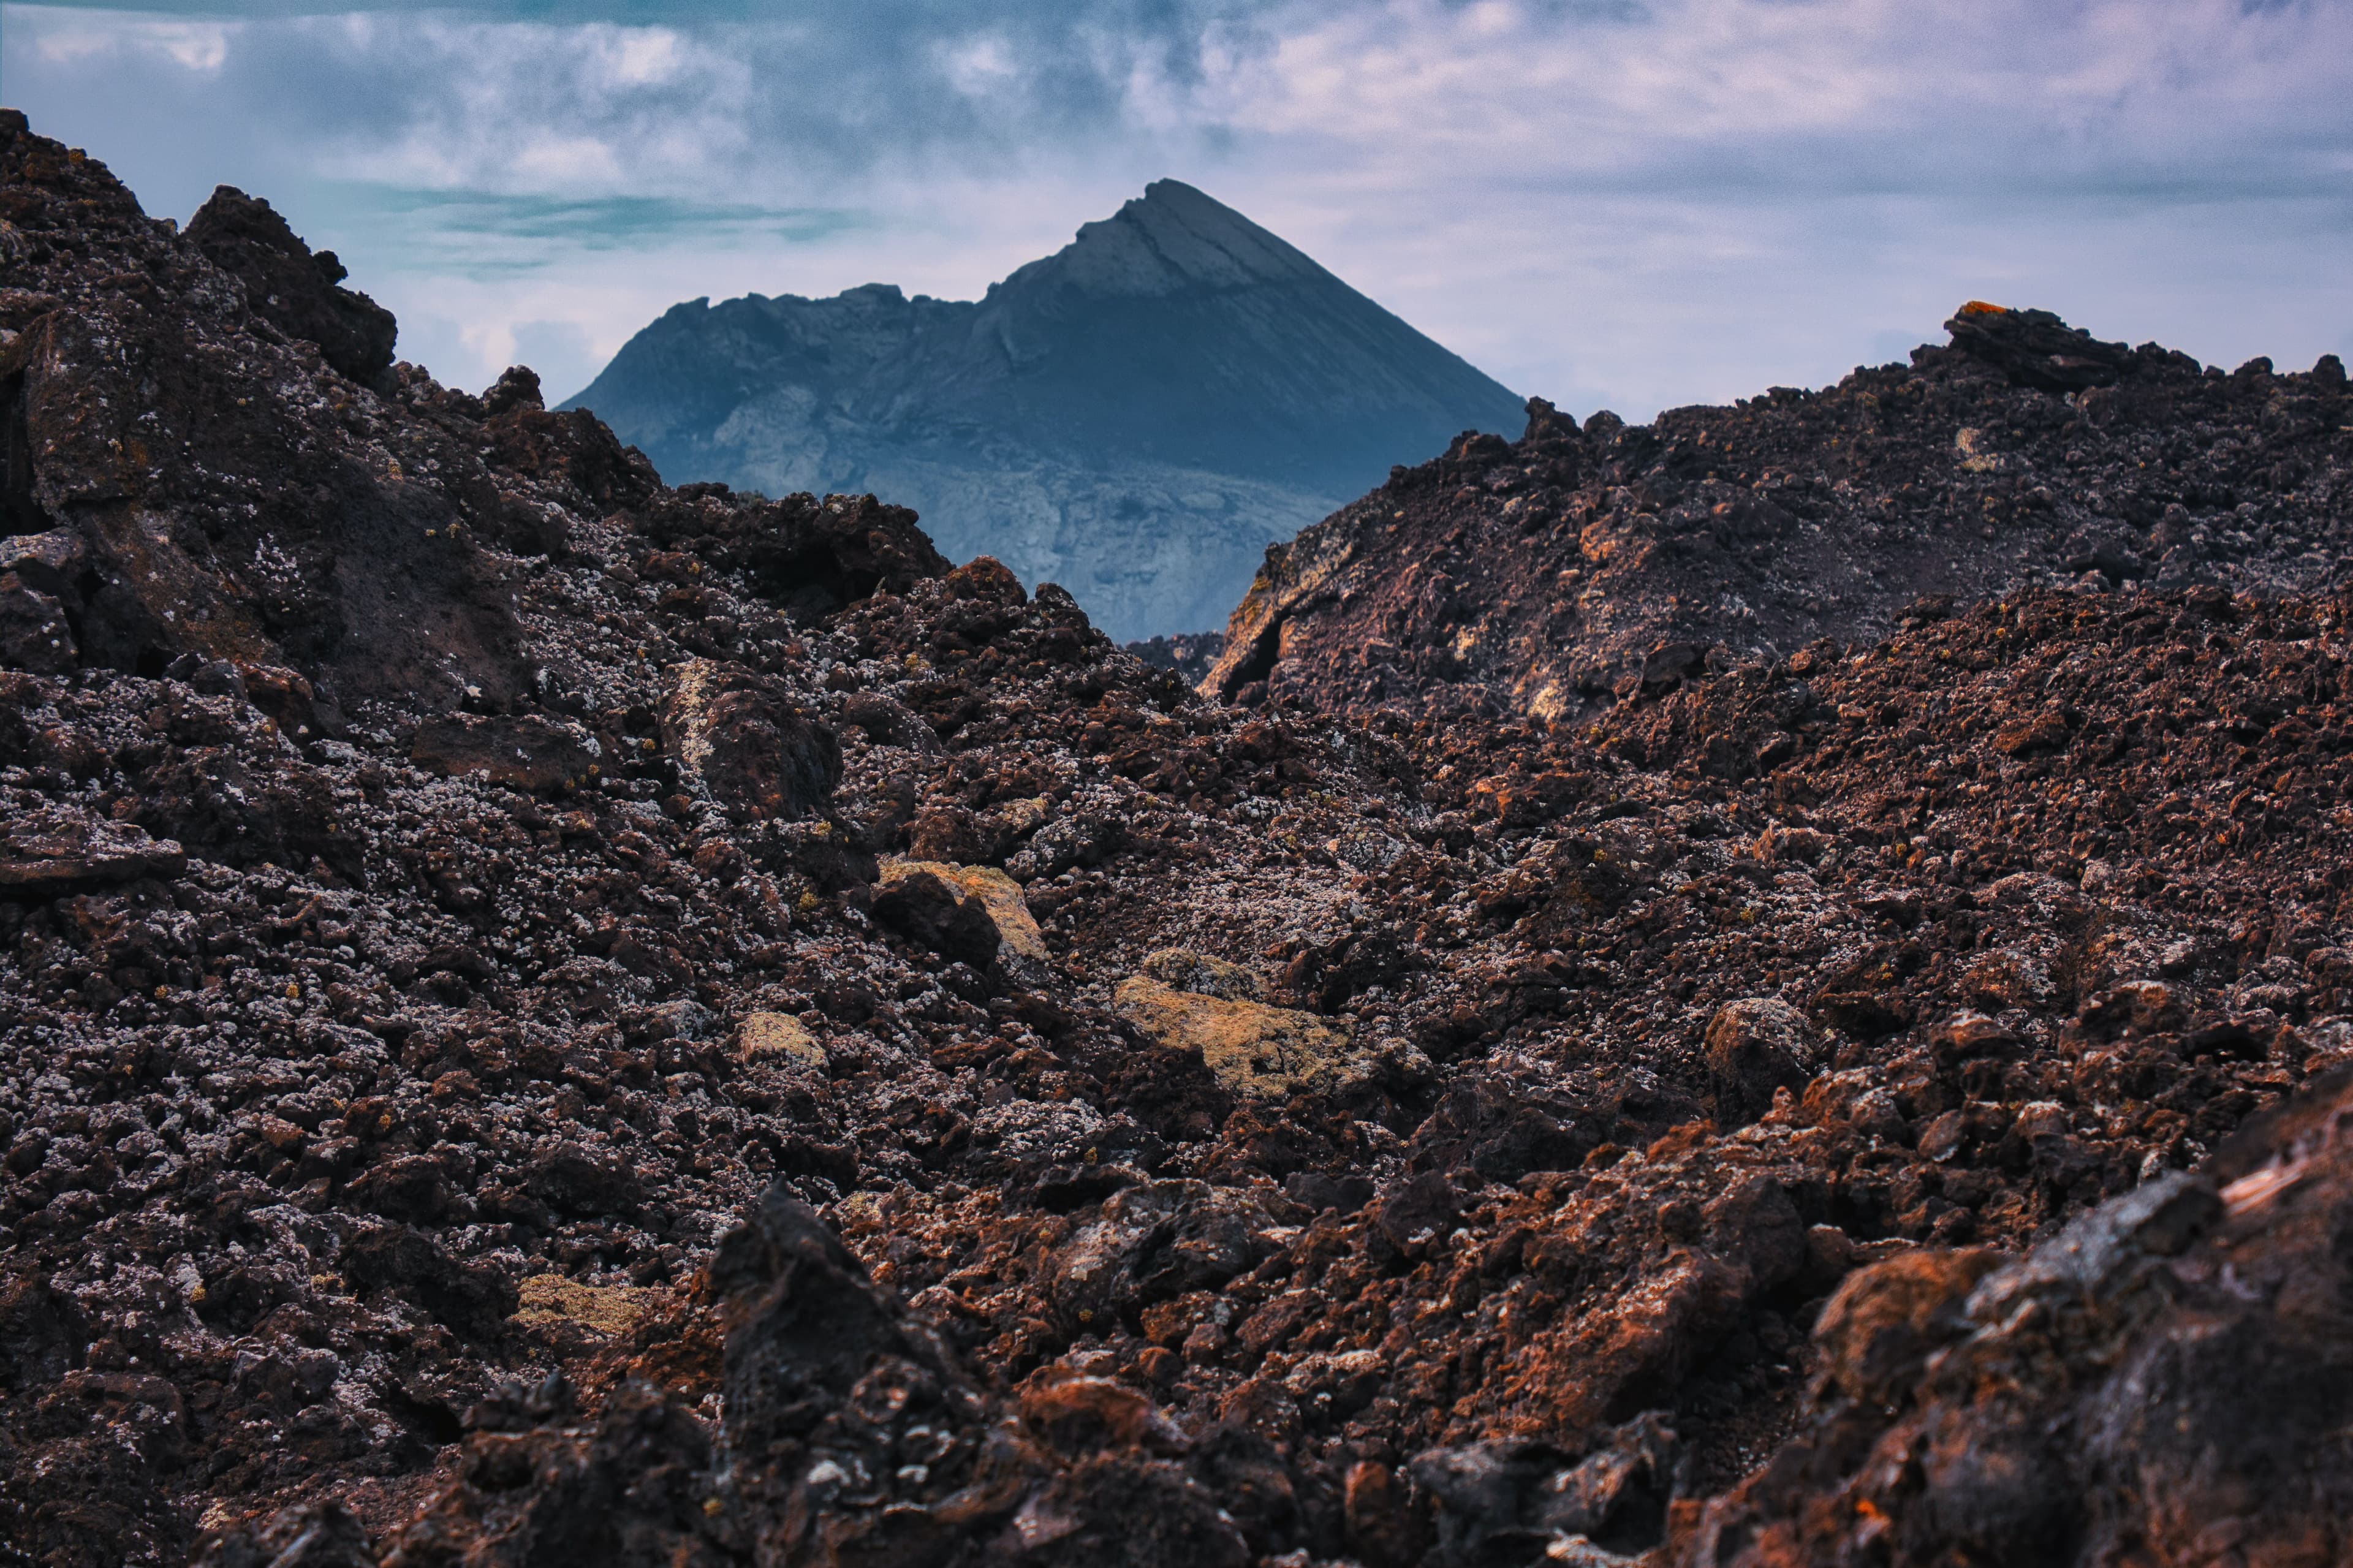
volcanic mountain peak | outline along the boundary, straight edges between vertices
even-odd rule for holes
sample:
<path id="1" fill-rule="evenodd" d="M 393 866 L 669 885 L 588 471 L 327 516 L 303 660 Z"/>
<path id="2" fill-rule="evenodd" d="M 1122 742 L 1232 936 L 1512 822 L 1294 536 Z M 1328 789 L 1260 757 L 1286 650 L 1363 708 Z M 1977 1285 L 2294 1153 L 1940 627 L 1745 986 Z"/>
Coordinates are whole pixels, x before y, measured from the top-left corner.
<path id="1" fill-rule="evenodd" d="M 1021 268 L 975 302 L 909 298 L 876 283 L 828 299 L 753 298 L 667 313 L 636 336 L 572 405 L 593 408 L 674 481 L 716 481 L 772 494 L 875 489 L 914 506 L 951 553 L 991 553 L 1028 580 L 1063 583 L 1115 637 L 1190 632 L 1220 619 L 1247 585 L 1266 548 L 1330 512 L 1398 463 L 1429 457 L 1461 430 L 1517 428 L 1520 399 L 1265 229 L 1189 185 L 1165 179 L 1051 256 Z"/>
<path id="2" fill-rule="evenodd" d="M 1128 201 L 1113 218 L 1085 224 L 1063 251 L 1018 269 L 990 293 L 1050 283 L 1093 298 L 1145 298 L 1272 283 L 1338 281 L 1305 254 L 1236 211 L 1183 182 L 1165 178 L 1147 186 L 1144 196 Z"/>

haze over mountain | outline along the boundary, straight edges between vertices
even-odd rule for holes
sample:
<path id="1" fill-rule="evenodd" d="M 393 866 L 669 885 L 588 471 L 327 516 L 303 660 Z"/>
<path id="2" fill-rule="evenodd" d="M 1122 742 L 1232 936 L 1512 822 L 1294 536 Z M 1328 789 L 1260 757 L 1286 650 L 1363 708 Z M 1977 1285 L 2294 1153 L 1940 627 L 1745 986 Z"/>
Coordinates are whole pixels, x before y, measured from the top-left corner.
<path id="1" fill-rule="evenodd" d="M 670 483 L 712 479 L 771 494 L 872 490 L 914 507 L 950 557 L 995 554 L 1029 582 L 1060 582 L 1113 637 L 1133 637 L 1218 626 L 1249 584 L 1264 551 L 1379 481 L 1392 465 L 1427 459 L 1465 428 L 1516 431 L 1525 416 L 1514 394 L 1348 286 L 1293 246 L 1189 185 L 1163 179 L 1054 256 L 1021 267 L 976 302 L 940 300 L 874 283 L 822 300 L 786 296 L 681 303 L 641 331 L 569 406 L 589 407 L 648 454 Z"/>

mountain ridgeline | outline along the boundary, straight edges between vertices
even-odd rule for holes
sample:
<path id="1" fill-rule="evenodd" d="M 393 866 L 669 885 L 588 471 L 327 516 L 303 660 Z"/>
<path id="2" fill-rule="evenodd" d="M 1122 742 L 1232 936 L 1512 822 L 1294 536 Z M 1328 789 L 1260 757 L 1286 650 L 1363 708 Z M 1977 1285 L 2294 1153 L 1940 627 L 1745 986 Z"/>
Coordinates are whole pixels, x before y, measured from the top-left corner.
<path id="1" fill-rule="evenodd" d="M 1428 458 L 1465 428 L 1515 432 L 1525 420 L 1519 398 L 1268 231 L 1190 186 L 1164 179 L 1053 256 L 1021 267 L 976 302 L 940 300 L 877 283 L 820 300 L 785 296 L 681 303 L 639 332 L 569 405 L 593 409 L 674 483 L 714 480 L 770 494 L 875 490 L 913 506 L 951 557 L 994 553 L 1028 581 L 1060 581 L 1115 637 L 1138 637 L 1219 625 L 1250 583 L 1263 552 L 1379 481 L 1392 465 Z"/>

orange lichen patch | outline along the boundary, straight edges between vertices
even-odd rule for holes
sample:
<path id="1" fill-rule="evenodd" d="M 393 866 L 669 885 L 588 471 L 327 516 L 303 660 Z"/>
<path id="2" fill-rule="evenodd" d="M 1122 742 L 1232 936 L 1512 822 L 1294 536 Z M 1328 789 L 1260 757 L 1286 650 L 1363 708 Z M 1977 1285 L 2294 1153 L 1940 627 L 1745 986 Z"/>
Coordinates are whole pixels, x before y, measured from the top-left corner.
<path id="1" fill-rule="evenodd" d="M 2010 308 L 1981 300 L 1970 300 L 1963 305 L 1957 313 L 1962 316 L 2000 315 L 2010 313 Z"/>
<path id="2" fill-rule="evenodd" d="M 1211 1072 L 1231 1091 L 1257 1098 L 1282 1098 L 1301 1089 L 1331 1089 L 1363 1074 L 1363 1066 L 1345 1032 L 1313 1014 L 1177 991 L 1140 974 L 1122 982 L 1115 992 L 1114 1003 L 1120 1016 L 1163 1047 L 1200 1055 Z"/>

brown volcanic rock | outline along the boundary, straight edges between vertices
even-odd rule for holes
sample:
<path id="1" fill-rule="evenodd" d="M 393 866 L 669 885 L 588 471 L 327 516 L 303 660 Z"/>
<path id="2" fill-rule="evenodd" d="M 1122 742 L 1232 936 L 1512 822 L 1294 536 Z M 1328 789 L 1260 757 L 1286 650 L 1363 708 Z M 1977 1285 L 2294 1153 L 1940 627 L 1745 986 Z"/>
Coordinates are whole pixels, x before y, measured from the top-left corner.
<path id="1" fill-rule="evenodd" d="M 449 775 L 478 775 L 526 791 L 560 791 L 591 780 L 602 752 L 596 742 L 575 725 L 565 725 L 533 713 L 512 718 L 459 714 L 419 725 L 409 759 L 435 772 Z"/>
<path id="2" fill-rule="evenodd" d="M 1902 1564 L 1953 1562 L 1957 1552 L 2001 1561 L 2295 1563 L 2341 1561 L 2348 1550 L 2348 1473 L 2323 1457 L 2353 1384 L 2347 1318 L 2353 1292 L 2341 1239 L 2353 1197 L 2353 1164 L 2338 1129 L 2353 1113 L 2353 1085 L 2343 1073 L 2296 1107 L 2247 1129 L 2201 1174 L 2168 1174 L 2083 1216 L 2022 1258 L 1990 1271 L 1985 1254 L 1883 1264 L 1852 1279 L 1822 1320 L 1830 1395 L 1805 1432 L 1747 1484 L 1707 1507 L 1674 1561 L 1694 1564 L 1788 1564 L 1870 1560 Z M 1889 1353 L 1894 1330 L 1858 1335 L 1850 1325 L 1904 1296 L 1901 1316 L 1936 1315 L 1937 1331 L 1905 1357 Z"/>
<path id="3" fill-rule="evenodd" d="M 69 667 L 36 647 L 0 677 L 0 823 L 101 866 L 0 890 L 0 1538 L 52 1561 L 554 1562 L 1514 1563 L 1855 1542 L 1869 1500 L 1915 1558 L 2010 1547 L 2039 1520 L 2182 1544 L 2142 1503 L 2173 1486 L 2200 1536 L 2238 1498 L 2251 1542 L 2330 1542 L 2347 1467 L 2318 1440 L 2189 1472 L 2180 1440 L 2129 1419 L 2114 1350 L 2166 1392 L 2151 1415 L 2233 1426 L 2241 1389 L 2333 1390 L 2323 1223 L 2274 1223 L 2327 1182 L 2228 1152 L 2234 1132 L 2353 1058 L 2350 605 L 2336 595 L 2139 586 L 1918 606 L 1883 644 L 1748 656 L 1690 632 L 1629 647 L 1627 698 L 1575 729 L 1448 686 L 1361 719 L 1219 705 L 1109 644 L 1057 589 L 1025 598 L 986 562 L 949 574 L 909 514 L 874 500 L 666 489 L 590 418 L 547 416 L 521 373 L 478 401 L 400 370 L 391 396 L 354 386 L 251 310 L 242 284 L 135 210 L 96 166 L 2 121 L 7 329 L 56 359 L 10 472 L 10 571 L 78 619 Z M 110 332 L 144 354 L 176 442 L 116 533 L 68 404 L 116 373 L 60 348 Z M 1138 1026 L 1135 980 L 1314 1022 L 1349 1069 L 1226 1080 L 1184 1032 Z M 2113 1253 L 2158 1310 L 2045 1310 L 2040 1247 L 2111 1200 L 2150 1203 Z M 322 620 L 276 626 L 210 589 L 255 561 L 254 505 Z M 367 508 L 398 500 L 442 570 L 352 561 Z M 2223 1272 L 2195 1194 L 2270 1188 Z M 2237 401 L 2241 384 L 2147 368 L 2107 395 Z M 2007 1333 L 1962 1288 L 1993 1258 L 2031 1310 Z M 2013 1483 L 2066 1419 L 2072 1498 Z M 1923 380 L 2007 397 L 1987 365 L 1940 351 Z M 218 612 L 143 642 L 121 605 Z M 2325 1137 L 2327 1088 L 2259 1149 Z M 1862 1462 L 1918 1433 L 1933 1468 Z M 501 776 L 493 739 L 550 764 Z M 203 373 L 220 419 L 172 399 Z M 2326 377 L 2262 405 L 2285 423 Z M 2230 1279 L 2295 1287 L 2232 1307 Z"/>
<path id="4" fill-rule="evenodd" d="M 1824 637 L 1846 644 L 2020 586 L 2068 583 L 2094 571 L 2106 581 L 2306 591 L 2336 581 L 2353 538 L 2353 454 L 2341 364 L 2328 355 L 2310 373 L 2280 374 L 2261 359 L 2227 376 L 2151 343 L 2134 351 L 2094 341 L 2046 312 L 1972 304 L 1948 323 L 1954 340 L 1812 393 L 1780 388 L 1733 406 L 1674 408 L 1643 427 L 1599 413 L 1583 428 L 1536 399 L 1520 442 L 1476 435 L 1271 551 L 1202 685 L 1227 699 L 1290 698 L 1326 710 L 1458 706 L 1483 699 L 1541 717 L 1577 720 L 1623 698 L 1655 695 L 1726 664 L 1787 654 Z"/>
<path id="5" fill-rule="evenodd" d="M 177 842 L 154 839 L 135 825 L 102 820 L 69 807 L 50 807 L 14 816 L 0 830 L 0 887 L 46 892 L 77 885 L 130 881 L 147 877 L 173 877 L 185 870 L 188 859 Z"/>

